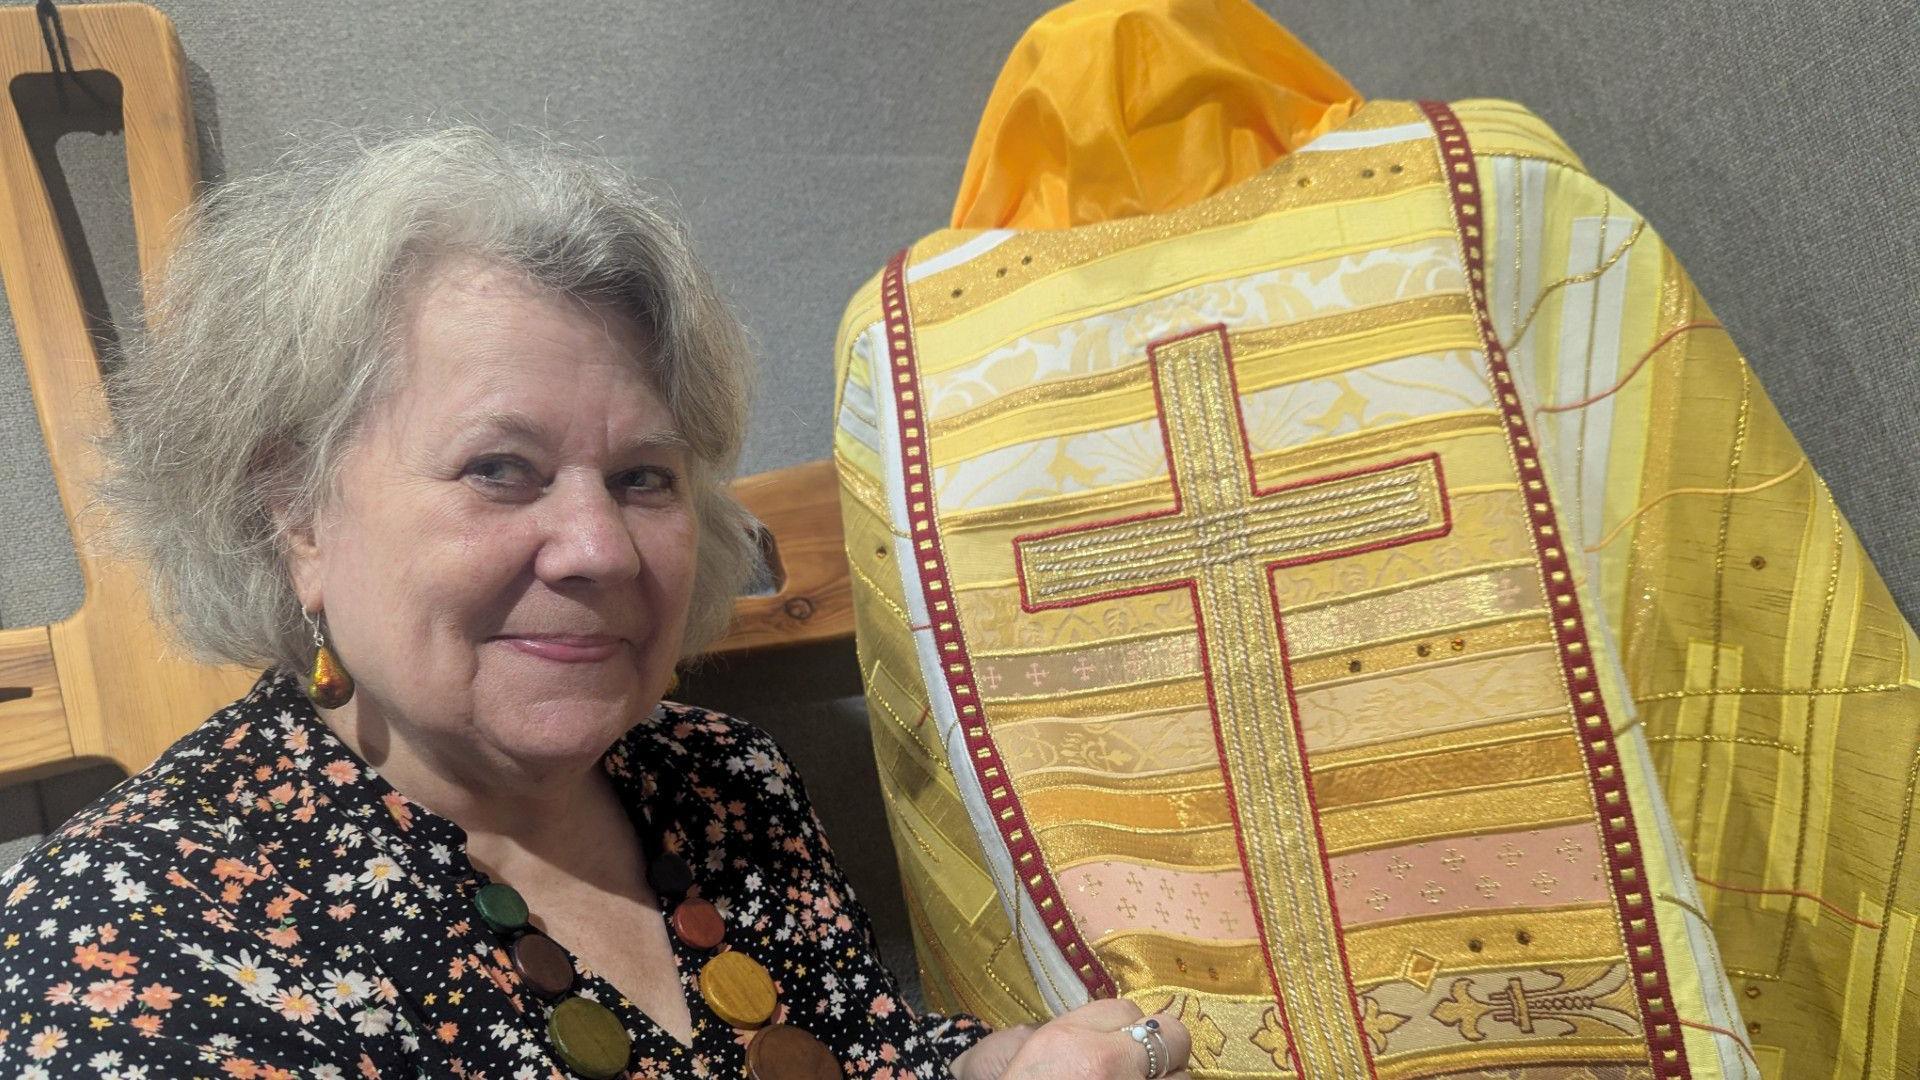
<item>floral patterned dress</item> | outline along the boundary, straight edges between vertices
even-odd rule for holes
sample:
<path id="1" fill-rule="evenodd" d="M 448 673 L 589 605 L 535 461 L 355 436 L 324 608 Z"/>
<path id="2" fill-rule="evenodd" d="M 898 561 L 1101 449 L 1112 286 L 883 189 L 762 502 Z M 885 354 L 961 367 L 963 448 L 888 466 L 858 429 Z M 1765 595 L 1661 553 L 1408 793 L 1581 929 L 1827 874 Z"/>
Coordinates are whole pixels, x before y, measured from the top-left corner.
<path id="1" fill-rule="evenodd" d="M 244 700 L 222 710 L 0 877 L 0 1078 L 107 1077 L 119 1080 L 452 1077 L 464 1080 L 564 1080 L 568 1075 L 547 1043 L 544 1006 L 518 982 L 500 939 L 475 915 L 470 898 L 488 880 L 466 859 L 462 829 L 405 798 L 331 734 L 290 678 L 268 673 Z M 725 915 L 728 942 L 765 966 L 779 986 L 782 1020 L 808 1030 L 835 1052 L 851 1077 L 946 1077 L 948 1061 L 985 1033 L 972 1019 L 916 1016 L 876 954 L 869 923 L 828 849 L 798 778 L 769 736 L 742 722 L 698 708 L 665 703 L 610 750 L 603 763 L 639 827 L 664 829 L 662 843 L 692 866 L 699 894 Z M 696 984 L 706 953 L 674 940 L 679 976 L 696 1027 L 690 1047 L 680 1044 L 583 964 L 578 992 L 611 1007 L 635 1040 L 629 1076 L 743 1076 L 746 1038 L 707 1008 Z M 672 807 L 653 776 L 674 776 L 682 795 Z"/>

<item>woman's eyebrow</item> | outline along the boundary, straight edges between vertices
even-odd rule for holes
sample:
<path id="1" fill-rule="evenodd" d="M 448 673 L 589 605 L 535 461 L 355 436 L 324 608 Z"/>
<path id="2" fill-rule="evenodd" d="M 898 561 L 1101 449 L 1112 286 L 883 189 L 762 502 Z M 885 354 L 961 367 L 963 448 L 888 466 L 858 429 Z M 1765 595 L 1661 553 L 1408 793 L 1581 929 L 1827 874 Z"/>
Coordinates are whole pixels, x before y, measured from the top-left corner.
<path id="1" fill-rule="evenodd" d="M 490 411 L 479 415 L 462 418 L 457 424 L 461 433 L 481 432 L 518 438 L 543 446 L 553 438 L 549 428 L 525 413 L 513 411 Z M 676 428 L 663 428 L 620 438 L 616 443 L 623 454 L 665 450 L 683 452 L 690 449 L 690 443 Z"/>

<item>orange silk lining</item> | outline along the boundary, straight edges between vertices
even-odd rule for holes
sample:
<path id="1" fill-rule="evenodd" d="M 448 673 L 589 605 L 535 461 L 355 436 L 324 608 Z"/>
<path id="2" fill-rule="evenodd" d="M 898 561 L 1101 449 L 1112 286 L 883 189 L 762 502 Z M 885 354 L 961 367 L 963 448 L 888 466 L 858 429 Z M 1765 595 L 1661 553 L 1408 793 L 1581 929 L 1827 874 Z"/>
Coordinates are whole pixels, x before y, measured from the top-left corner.
<path id="1" fill-rule="evenodd" d="M 1299 145 L 1345 121 L 1360 104 L 1360 96 L 1334 69 L 1247 0 L 1076 0 L 1038 19 L 1014 48 L 985 107 L 953 212 L 952 227 L 1044 229 L 1069 227 L 1182 207 L 1253 176 Z"/>

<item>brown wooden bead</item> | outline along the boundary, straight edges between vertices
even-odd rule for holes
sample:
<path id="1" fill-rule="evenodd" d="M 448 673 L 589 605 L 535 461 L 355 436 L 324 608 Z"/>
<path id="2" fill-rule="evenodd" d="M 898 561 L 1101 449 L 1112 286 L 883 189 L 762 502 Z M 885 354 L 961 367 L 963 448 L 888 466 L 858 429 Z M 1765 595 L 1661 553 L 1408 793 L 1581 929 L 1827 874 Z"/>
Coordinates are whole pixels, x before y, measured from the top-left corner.
<path id="1" fill-rule="evenodd" d="M 756 1033 L 747 1047 L 748 1074 L 755 1080 L 842 1080 L 844 1073 L 836 1056 L 822 1043 L 808 1032 L 788 1024 L 773 1024 Z"/>
<path id="2" fill-rule="evenodd" d="M 712 957 L 702 968 L 699 979 L 702 996 L 714 1013 L 731 1026 L 745 1029 L 758 1028 L 771 1017 L 777 1005 L 777 994 L 770 975 L 758 962 L 738 951 L 727 951 Z"/>
<path id="3" fill-rule="evenodd" d="M 649 882 L 658 896 L 673 899 L 684 896 L 694 883 L 691 871 L 684 859 L 670 852 L 663 852 L 649 864 L 647 874 Z"/>
<path id="4" fill-rule="evenodd" d="M 544 1000 L 551 1001 L 572 990 L 576 974 L 570 958 L 564 949 L 544 934 L 530 931 L 515 940 L 509 949 L 512 965 L 527 987 Z"/>
<path id="5" fill-rule="evenodd" d="M 725 938 L 726 927 L 723 918 L 713 904 L 703 899 L 691 898 L 680 903 L 674 908 L 671 918 L 671 924 L 676 935 L 685 943 L 695 948 L 708 949 L 717 947 Z"/>

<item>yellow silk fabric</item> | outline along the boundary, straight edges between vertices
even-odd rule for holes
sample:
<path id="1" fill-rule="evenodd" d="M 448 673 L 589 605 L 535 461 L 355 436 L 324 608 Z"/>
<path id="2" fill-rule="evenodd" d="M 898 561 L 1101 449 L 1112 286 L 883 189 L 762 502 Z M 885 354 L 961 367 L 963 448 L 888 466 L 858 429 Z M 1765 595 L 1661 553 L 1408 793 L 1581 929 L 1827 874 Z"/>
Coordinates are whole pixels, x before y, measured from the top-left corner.
<path id="1" fill-rule="evenodd" d="M 1309 139 L 1345 121 L 1361 97 L 1334 69 L 1247 0 L 1079 0 L 1043 16 L 1023 36 L 1004 67 L 982 117 L 952 216 L 953 228 L 1058 228 L 1171 209 L 1234 186 Z"/>

